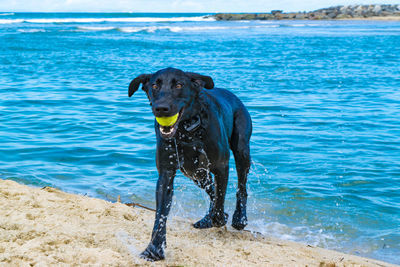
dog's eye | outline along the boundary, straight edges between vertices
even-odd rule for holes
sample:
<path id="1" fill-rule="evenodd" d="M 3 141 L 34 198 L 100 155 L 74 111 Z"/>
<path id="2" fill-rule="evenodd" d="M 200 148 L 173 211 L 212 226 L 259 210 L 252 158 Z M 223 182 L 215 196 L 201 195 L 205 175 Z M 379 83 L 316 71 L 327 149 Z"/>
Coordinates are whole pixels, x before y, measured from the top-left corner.
<path id="1" fill-rule="evenodd" d="M 181 89 L 182 88 L 182 84 L 178 83 L 176 86 L 177 89 Z"/>
<path id="2" fill-rule="evenodd" d="M 159 87 L 155 84 L 153 84 L 152 87 L 153 89 L 157 89 Z"/>

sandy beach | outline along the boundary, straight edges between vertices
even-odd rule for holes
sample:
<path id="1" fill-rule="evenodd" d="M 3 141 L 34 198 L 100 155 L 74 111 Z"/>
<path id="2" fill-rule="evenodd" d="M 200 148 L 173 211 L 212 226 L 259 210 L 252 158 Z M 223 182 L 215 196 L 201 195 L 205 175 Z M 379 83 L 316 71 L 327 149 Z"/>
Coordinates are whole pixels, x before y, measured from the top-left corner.
<path id="1" fill-rule="evenodd" d="M 112 203 L 102 200 L 79 195 L 69 194 L 56 189 L 47 187 L 42 189 L 25 186 L 9 180 L 0 180 L 0 266 L 141 266 L 145 265 L 150 266 L 396 266 L 387 263 L 292 242 L 274 239 L 247 232 L 238 232 L 229 227 L 220 229 L 196 230 L 190 224 L 194 222 L 179 218 L 170 218 L 168 226 L 166 260 L 155 263 L 148 263 L 137 256 L 147 245 L 152 227 L 154 212 L 137 207 L 132 208 L 120 203 Z"/>

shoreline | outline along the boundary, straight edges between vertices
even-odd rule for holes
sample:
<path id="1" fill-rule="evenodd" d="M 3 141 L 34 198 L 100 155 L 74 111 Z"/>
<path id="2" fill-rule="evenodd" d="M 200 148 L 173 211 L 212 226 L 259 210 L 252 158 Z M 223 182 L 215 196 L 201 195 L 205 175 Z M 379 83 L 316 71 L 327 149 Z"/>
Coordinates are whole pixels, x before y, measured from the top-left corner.
<path id="1" fill-rule="evenodd" d="M 400 21 L 400 16 L 387 16 L 383 17 L 377 17 L 359 18 L 352 18 L 340 19 L 336 19 L 336 21 L 340 21 L 344 20 L 355 21 L 359 20 L 360 21 Z"/>
<path id="2" fill-rule="evenodd" d="M 388 16 L 386 17 L 377 17 L 357 18 L 351 18 L 331 19 L 284 19 L 271 19 L 268 21 L 383 21 L 400 21 L 400 16 Z M 222 19 L 219 21 L 246 21 L 244 20 L 266 21 L 263 19 L 248 19 L 222 20 Z"/>
<path id="3" fill-rule="evenodd" d="M 241 266 L 245 265 L 294 266 L 397 266 L 385 262 L 343 253 L 294 242 L 267 237 L 244 231 L 235 231 L 231 227 L 202 230 L 193 229 L 189 220 L 175 217 L 169 218 L 167 237 L 166 260 L 154 263 L 150 263 L 139 258 L 139 253 L 148 245 L 154 218 L 154 212 L 137 207 L 133 208 L 121 203 L 112 203 L 104 200 L 66 193 L 57 189 L 46 187 L 41 189 L 19 184 L 13 181 L 0 179 L 0 261 L 0 265 L 59 265 L 134 266 L 163 266 L 167 265 L 200 266 Z"/>
<path id="4" fill-rule="evenodd" d="M 224 18 L 216 19 L 218 21 L 247 21 L 245 20 L 252 21 L 252 20 L 259 21 L 263 21 L 267 20 L 272 21 L 400 21 L 400 16 L 382 16 L 360 17 L 347 18 L 327 19 L 321 19 L 287 18 L 279 18 L 271 19 L 255 18 L 251 18 L 247 17 L 250 15 L 254 15 L 256 13 L 221 13 L 216 15 L 227 16 L 231 16 L 233 15 L 239 17 L 237 18 Z M 209 16 L 216 18 L 215 15 L 211 15 L 213 16 Z"/>
<path id="5" fill-rule="evenodd" d="M 360 5 L 338 6 L 329 7 L 307 12 L 293 12 L 285 13 L 281 10 L 274 10 L 269 13 L 220 13 L 210 16 L 218 21 L 256 20 L 386 20 L 400 20 L 400 5 Z"/>

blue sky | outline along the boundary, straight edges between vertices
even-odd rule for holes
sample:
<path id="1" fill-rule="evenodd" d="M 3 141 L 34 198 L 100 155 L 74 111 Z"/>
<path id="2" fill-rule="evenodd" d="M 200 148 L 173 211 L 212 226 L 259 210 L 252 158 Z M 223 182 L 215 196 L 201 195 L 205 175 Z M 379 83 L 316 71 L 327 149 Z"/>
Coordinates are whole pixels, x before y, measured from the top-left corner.
<path id="1" fill-rule="evenodd" d="M 275 9 L 283 10 L 287 12 L 292 11 L 309 11 L 324 7 L 339 5 L 364 4 L 398 4 L 399 0 L 310 0 L 306 1 L 294 0 L 269 1 L 257 0 L 234 0 L 230 1 L 222 0 L 174 0 L 170 1 L 162 0 L 0 0 L 0 11 L 20 11 L 43 12 L 125 12 L 197 12 L 201 13 L 214 12 L 268 12 Z"/>

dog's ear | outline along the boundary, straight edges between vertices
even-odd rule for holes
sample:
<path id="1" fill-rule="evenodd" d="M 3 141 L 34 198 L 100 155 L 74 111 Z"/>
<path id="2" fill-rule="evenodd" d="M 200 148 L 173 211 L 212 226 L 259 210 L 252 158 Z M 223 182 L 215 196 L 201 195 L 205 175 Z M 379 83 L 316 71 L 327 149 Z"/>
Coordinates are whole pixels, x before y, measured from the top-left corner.
<path id="1" fill-rule="evenodd" d="M 195 73 L 189 72 L 185 72 L 185 74 L 189 76 L 196 87 L 204 88 L 208 89 L 212 89 L 214 88 L 214 84 L 213 80 L 210 76 L 206 76 Z"/>
<path id="2" fill-rule="evenodd" d="M 142 74 L 136 77 L 136 78 L 132 80 L 129 86 L 128 95 L 130 98 L 138 89 L 140 84 L 145 84 L 150 80 L 151 74 Z"/>

